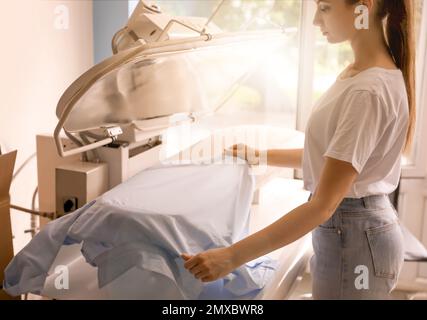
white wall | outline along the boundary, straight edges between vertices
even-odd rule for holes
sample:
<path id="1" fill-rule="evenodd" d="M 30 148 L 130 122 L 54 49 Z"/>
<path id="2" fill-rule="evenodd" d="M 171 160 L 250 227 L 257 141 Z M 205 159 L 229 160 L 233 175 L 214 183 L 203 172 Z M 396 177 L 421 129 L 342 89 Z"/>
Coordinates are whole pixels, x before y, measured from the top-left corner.
<path id="1" fill-rule="evenodd" d="M 93 56 L 92 1 L 26 0 L 1 0 L 0 5 L 0 38 L 1 44 L 0 61 L 0 142 L 12 149 L 18 149 L 17 167 L 36 151 L 35 135 L 41 133 L 52 133 L 56 124 L 55 110 L 57 102 L 63 92 L 79 75 L 92 66 Z M 36 162 L 34 158 L 13 183 L 11 190 L 12 203 L 27 207 L 31 206 L 31 198 L 37 183 Z M 15 236 L 14 245 L 17 252 L 30 238 L 22 232 L 30 227 L 29 215 L 18 212 L 12 212 L 12 227 Z"/>

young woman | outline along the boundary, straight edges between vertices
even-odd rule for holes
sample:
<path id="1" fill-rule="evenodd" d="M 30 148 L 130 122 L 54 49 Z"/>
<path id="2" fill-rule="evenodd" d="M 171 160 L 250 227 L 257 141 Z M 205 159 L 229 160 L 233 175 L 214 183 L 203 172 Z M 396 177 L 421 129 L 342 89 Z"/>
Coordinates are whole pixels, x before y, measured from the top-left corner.
<path id="1" fill-rule="evenodd" d="M 313 282 L 313 298 L 318 299 L 386 299 L 394 287 L 403 263 L 404 252 L 401 232 L 395 211 L 387 196 L 397 188 L 401 171 L 401 154 L 410 150 L 415 122 L 413 12 L 411 0 L 316 0 L 318 8 L 313 23 L 319 27 L 330 43 L 350 41 L 354 54 L 354 62 L 341 73 L 334 84 L 316 104 L 307 125 L 304 149 L 296 150 L 267 150 L 268 165 L 303 168 L 304 189 L 311 191 L 309 201 L 293 210 L 277 221 L 264 229 L 228 247 L 209 250 L 193 256 L 186 253 L 182 254 L 187 269 L 197 278 L 205 282 L 215 280 L 228 274 L 238 266 L 293 242 L 312 230 L 314 255 L 310 263 Z M 358 29 L 355 23 L 359 5 L 364 5 L 369 11 L 369 29 Z"/>

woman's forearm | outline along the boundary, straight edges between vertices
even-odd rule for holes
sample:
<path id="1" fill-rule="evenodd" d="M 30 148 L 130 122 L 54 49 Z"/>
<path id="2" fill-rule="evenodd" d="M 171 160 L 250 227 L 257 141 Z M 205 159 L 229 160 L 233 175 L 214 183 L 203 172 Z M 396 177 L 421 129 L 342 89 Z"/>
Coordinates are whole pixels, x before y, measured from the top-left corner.
<path id="1" fill-rule="evenodd" d="M 229 247 L 234 263 L 236 267 L 260 257 L 295 241 L 303 236 L 328 219 L 330 214 L 320 207 L 316 201 L 310 201 L 294 209 L 284 216 L 269 226 L 246 238 L 236 243 Z"/>
<path id="2" fill-rule="evenodd" d="M 284 167 L 298 169 L 302 169 L 303 149 L 289 149 L 277 150 L 267 150 L 267 164 L 270 166 Z"/>

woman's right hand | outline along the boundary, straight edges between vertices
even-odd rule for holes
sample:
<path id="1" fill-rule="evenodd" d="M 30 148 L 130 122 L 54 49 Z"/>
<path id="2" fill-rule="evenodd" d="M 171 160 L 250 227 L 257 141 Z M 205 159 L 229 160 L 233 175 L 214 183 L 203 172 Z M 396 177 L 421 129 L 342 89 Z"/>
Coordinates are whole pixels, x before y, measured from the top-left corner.
<path id="1" fill-rule="evenodd" d="M 248 162 L 248 164 L 253 165 L 259 164 L 259 151 L 244 144 L 235 144 L 228 149 L 224 149 L 224 154 L 230 156 L 237 158 L 238 157 Z"/>

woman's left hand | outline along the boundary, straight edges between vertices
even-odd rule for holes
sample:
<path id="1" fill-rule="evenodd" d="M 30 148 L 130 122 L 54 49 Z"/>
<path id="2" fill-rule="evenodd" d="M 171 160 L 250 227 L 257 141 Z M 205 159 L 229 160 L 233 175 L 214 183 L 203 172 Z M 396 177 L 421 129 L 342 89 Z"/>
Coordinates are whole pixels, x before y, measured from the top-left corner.
<path id="1" fill-rule="evenodd" d="M 203 282 L 207 282 L 214 281 L 225 276 L 235 269 L 236 267 L 233 261 L 233 255 L 230 248 L 226 246 L 226 248 L 211 249 L 193 256 L 184 253 L 180 256 L 186 261 L 183 266 L 192 273 L 195 277 Z"/>

